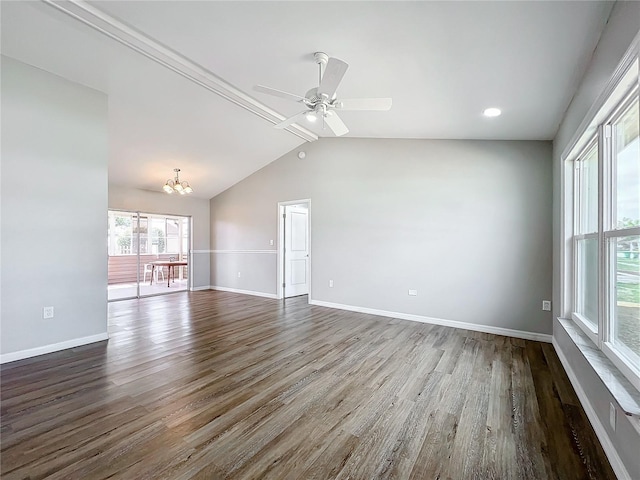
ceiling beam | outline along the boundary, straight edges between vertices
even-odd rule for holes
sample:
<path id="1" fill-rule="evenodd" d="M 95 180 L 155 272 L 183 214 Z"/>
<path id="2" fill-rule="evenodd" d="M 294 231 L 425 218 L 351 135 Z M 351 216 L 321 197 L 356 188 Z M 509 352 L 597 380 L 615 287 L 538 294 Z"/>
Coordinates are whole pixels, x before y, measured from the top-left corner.
<path id="1" fill-rule="evenodd" d="M 126 46 L 236 105 L 273 124 L 278 124 L 285 120 L 285 116 L 265 105 L 224 80 L 202 66 L 176 52 L 100 10 L 82 0 L 66 0 L 62 1 L 42 0 L 42 2 L 62 12 Z M 284 129 L 308 142 L 317 140 L 319 136 L 295 123 Z"/>

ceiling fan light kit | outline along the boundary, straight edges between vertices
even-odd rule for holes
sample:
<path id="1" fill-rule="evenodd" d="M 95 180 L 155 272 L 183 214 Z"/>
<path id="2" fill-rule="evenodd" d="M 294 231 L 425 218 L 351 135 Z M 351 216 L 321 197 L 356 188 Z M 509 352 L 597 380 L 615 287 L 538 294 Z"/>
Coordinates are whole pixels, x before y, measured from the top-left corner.
<path id="1" fill-rule="evenodd" d="M 483 115 L 490 118 L 500 116 L 502 112 L 499 108 L 493 107 L 489 107 L 491 108 L 487 108 L 483 111 Z"/>
<path id="2" fill-rule="evenodd" d="M 275 128 L 283 129 L 303 119 L 312 122 L 322 119 L 323 127 L 327 127 L 337 136 L 345 135 L 349 130 L 335 110 L 385 111 L 390 109 L 392 105 L 392 98 L 371 98 L 337 99 L 336 95 L 337 89 L 348 68 L 348 63 L 321 52 L 314 52 L 314 58 L 319 67 L 319 82 L 318 86 L 308 90 L 304 97 L 261 85 L 256 85 L 254 89 L 260 92 L 301 103 L 305 106 L 305 110 L 275 125 Z"/>

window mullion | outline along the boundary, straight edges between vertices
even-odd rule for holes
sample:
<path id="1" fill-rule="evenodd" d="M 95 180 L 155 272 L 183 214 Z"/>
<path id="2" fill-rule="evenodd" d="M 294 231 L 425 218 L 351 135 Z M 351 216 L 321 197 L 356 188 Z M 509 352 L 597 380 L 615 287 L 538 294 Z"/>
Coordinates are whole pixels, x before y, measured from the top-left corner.
<path id="1" fill-rule="evenodd" d="M 573 231 L 574 235 L 577 233 L 581 233 L 580 225 L 581 211 L 581 207 L 580 203 L 581 195 L 580 183 L 581 171 L 581 163 L 579 159 L 574 162 L 574 166 L 573 170 L 574 174 L 573 176 L 574 180 L 573 184 L 574 188 L 574 193 L 573 202 L 574 210 L 573 227 Z"/>
<path id="2" fill-rule="evenodd" d="M 610 231 L 605 231 L 604 234 L 605 238 L 626 237 L 624 236 L 640 235 L 640 227 L 629 227 L 631 228 L 617 229 L 613 229 Z"/>
<path id="3" fill-rule="evenodd" d="M 603 343 L 609 341 L 610 303 L 609 292 L 608 257 L 608 246 L 605 238 L 604 231 L 610 229 L 611 214 L 610 189 L 612 149 L 612 130 L 611 125 L 600 125 L 598 131 L 599 142 L 598 185 L 598 308 L 599 312 L 598 329 L 598 347 L 602 348 Z"/>
<path id="4" fill-rule="evenodd" d="M 575 236 L 577 233 L 581 233 L 582 203 L 581 204 L 582 192 L 581 186 L 582 164 L 581 159 L 576 159 L 574 167 L 574 236 L 573 263 L 573 279 L 574 277 L 573 288 L 574 292 L 573 297 L 573 303 L 572 312 L 576 312 L 581 302 L 580 282 L 578 276 L 577 268 L 579 260 L 579 249 L 578 240 Z"/>

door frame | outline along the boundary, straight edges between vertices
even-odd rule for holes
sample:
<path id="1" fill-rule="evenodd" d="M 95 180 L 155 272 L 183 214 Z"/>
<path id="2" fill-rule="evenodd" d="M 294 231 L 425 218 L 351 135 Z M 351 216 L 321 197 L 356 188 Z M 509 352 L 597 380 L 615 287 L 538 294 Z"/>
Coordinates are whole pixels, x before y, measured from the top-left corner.
<path id="1" fill-rule="evenodd" d="M 107 302 L 113 302 L 122 300 L 139 299 L 147 297 L 163 295 L 171 293 L 180 293 L 184 291 L 193 291 L 194 276 L 193 273 L 193 216 L 167 213 L 161 213 L 148 211 L 123 209 L 108 207 L 107 212 L 119 212 L 136 214 L 137 218 L 137 244 L 140 245 L 140 216 L 143 214 L 157 216 L 188 218 L 188 224 L 187 228 L 189 239 L 186 253 L 189 264 L 187 279 L 187 289 L 175 292 L 158 293 L 142 295 L 140 289 L 141 280 L 140 277 L 140 270 L 141 264 L 139 247 L 136 254 L 137 260 L 137 278 L 136 295 L 131 297 L 126 297 L 113 299 L 109 299 L 107 293 Z M 107 263 L 109 256 L 107 251 Z"/>
<path id="2" fill-rule="evenodd" d="M 277 233 L 278 237 L 277 250 L 277 256 L 276 295 L 277 299 L 284 299 L 285 289 L 283 287 L 285 254 L 284 256 L 284 222 L 283 215 L 287 206 L 302 204 L 306 204 L 308 209 L 307 224 L 309 257 L 308 258 L 308 301 L 311 302 L 312 286 L 311 278 L 312 266 L 312 253 L 311 230 L 311 219 L 312 211 L 310 198 L 304 199 L 278 202 L 277 217 Z"/>

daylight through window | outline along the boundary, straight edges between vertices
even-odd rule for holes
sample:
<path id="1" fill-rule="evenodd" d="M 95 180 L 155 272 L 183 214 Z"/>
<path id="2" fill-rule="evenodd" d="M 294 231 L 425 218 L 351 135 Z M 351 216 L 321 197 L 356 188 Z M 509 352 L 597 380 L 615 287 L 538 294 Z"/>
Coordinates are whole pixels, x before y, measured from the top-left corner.
<path id="1" fill-rule="evenodd" d="M 575 157 L 569 159 L 573 164 L 573 212 L 572 257 L 573 273 L 572 318 L 612 361 L 636 386 L 640 386 L 640 132 L 640 110 L 637 83 L 611 111 L 598 128 L 598 133 L 582 143 L 586 145 Z"/>

